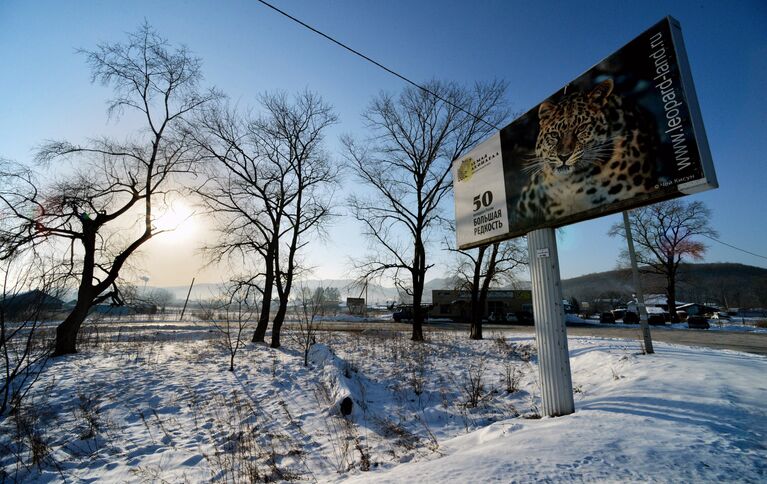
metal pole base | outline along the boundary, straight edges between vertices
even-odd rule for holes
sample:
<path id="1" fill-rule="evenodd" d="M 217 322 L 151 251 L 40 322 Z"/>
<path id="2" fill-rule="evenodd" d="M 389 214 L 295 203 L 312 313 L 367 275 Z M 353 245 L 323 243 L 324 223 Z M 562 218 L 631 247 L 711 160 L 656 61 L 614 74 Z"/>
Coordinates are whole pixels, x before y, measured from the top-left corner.
<path id="1" fill-rule="evenodd" d="M 562 294 L 555 230 L 550 228 L 544 228 L 527 233 L 532 284 L 532 294 L 542 396 L 542 414 L 553 417 L 574 413 L 574 402 Z"/>

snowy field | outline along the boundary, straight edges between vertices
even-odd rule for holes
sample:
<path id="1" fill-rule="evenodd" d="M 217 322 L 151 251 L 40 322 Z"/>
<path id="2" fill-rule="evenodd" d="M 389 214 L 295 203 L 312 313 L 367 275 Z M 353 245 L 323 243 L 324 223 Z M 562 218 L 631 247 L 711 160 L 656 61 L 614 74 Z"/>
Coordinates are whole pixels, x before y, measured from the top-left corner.
<path id="1" fill-rule="evenodd" d="M 214 334 L 183 328 L 171 338 L 162 332 L 129 339 L 90 338 L 78 355 L 51 361 L 20 412 L 0 422 L 0 481 L 47 482 L 244 482 L 257 481 L 508 482 L 561 481 L 767 482 L 767 358 L 755 355 L 656 343 L 656 355 L 640 356 L 637 342 L 594 338 L 569 338 L 577 412 L 561 418 L 539 418 L 540 396 L 534 335 L 487 334 L 484 341 L 470 341 L 463 333 L 430 331 L 424 344 L 411 343 L 406 333 L 382 330 L 359 333 L 319 332 L 306 367 L 299 343 L 290 334 L 283 337 L 284 347 L 278 350 L 248 343 L 237 356 L 235 373 L 227 371 L 228 355 Z M 350 415 L 342 416 L 339 404 L 348 396 L 353 401 Z"/>

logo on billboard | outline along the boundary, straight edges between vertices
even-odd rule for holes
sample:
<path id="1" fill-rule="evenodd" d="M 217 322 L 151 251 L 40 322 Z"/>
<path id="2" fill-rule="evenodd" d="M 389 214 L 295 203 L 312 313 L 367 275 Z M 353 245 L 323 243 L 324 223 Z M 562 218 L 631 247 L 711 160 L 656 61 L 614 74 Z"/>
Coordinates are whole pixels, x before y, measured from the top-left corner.
<path id="1" fill-rule="evenodd" d="M 473 166 L 474 160 L 470 157 L 466 157 L 460 164 L 458 170 L 458 174 L 457 178 L 458 182 L 470 179 L 473 173 Z"/>

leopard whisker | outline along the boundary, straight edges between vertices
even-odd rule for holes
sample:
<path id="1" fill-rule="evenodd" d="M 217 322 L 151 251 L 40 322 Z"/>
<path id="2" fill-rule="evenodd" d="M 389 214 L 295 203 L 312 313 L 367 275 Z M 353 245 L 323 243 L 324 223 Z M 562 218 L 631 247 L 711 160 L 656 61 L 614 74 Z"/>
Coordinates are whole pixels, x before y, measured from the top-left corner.
<path id="1" fill-rule="evenodd" d="M 522 171 L 526 174 L 536 174 L 542 172 L 543 168 L 548 162 L 545 158 L 536 157 L 531 159 L 522 166 Z"/>

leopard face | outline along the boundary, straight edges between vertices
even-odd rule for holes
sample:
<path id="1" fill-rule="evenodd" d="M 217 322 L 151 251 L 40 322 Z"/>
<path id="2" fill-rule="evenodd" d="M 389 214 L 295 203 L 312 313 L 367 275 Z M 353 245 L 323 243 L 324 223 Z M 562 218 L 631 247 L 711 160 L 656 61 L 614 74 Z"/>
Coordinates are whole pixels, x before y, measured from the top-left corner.
<path id="1" fill-rule="evenodd" d="M 543 102 L 539 108 L 540 129 L 535 148 L 535 157 L 528 166 L 533 171 L 540 171 L 547 177 L 559 178 L 569 176 L 575 171 L 587 169 L 597 163 L 610 145 L 609 126 L 605 108 L 613 89 L 612 79 L 600 84 L 590 92 L 571 94 L 559 103 Z"/>
<path id="2" fill-rule="evenodd" d="M 536 142 L 534 156 L 523 169 L 530 175 L 530 181 L 523 191 L 517 205 L 517 216 L 549 220 L 563 217 L 648 192 L 654 187 L 654 161 L 657 142 L 654 128 L 646 115 L 637 107 L 631 106 L 613 92 L 614 85 L 612 79 L 607 79 L 589 91 L 571 93 L 557 103 L 545 102 L 539 106 L 539 132 Z"/>

